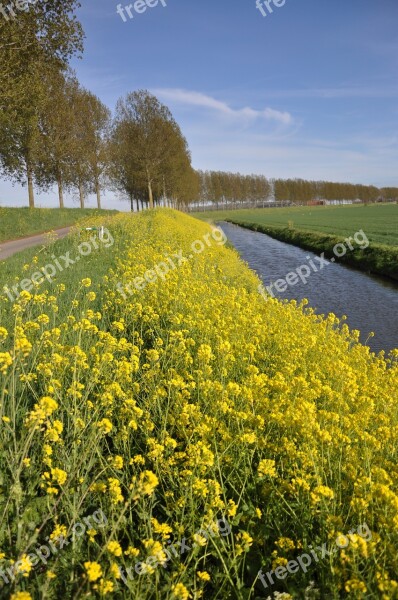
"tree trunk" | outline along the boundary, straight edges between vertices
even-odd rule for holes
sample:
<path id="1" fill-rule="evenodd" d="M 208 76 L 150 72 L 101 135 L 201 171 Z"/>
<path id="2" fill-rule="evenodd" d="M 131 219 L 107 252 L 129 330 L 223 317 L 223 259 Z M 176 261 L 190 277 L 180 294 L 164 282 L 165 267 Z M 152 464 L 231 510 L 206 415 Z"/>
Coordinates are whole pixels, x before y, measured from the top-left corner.
<path id="1" fill-rule="evenodd" d="M 131 212 L 134 212 L 134 199 L 133 194 L 130 194 L 130 202 Z"/>
<path id="2" fill-rule="evenodd" d="M 34 208 L 35 206 L 34 196 L 33 181 L 33 176 L 31 167 L 28 161 L 27 162 L 27 176 L 28 188 L 29 204 L 29 208 Z"/>
<path id="3" fill-rule="evenodd" d="M 81 181 L 79 181 L 79 189 L 80 207 L 82 209 L 84 209 L 84 199 L 83 186 Z"/>
<path id="4" fill-rule="evenodd" d="M 140 199 L 136 198 L 136 203 L 137 211 L 138 213 L 140 209 L 139 206 L 139 200 Z"/>
<path id="5" fill-rule="evenodd" d="M 101 209 L 101 194 L 100 187 L 98 179 L 97 179 L 95 183 L 96 192 L 97 200 L 97 205 L 98 209 Z"/>
<path id="6" fill-rule="evenodd" d="M 61 175 L 59 174 L 58 173 L 57 182 L 58 188 L 59 202 L 59 206 L 62 210 L 64 207 L 63 188 L 63 184 Z"/>
<path id="7" fill-rule="evenodd" d="M 148 178 L 148 190 L 149 204 L 149 208 L 152 209 L 154 208 L 153 195 L 151 183 L 151 182 Z"/>
<path id="8" fill-rule="evenodd" d="M 165 178 L 163 175 L 163 206 L 167 206 L 166 188 L 165 182 Z"/>

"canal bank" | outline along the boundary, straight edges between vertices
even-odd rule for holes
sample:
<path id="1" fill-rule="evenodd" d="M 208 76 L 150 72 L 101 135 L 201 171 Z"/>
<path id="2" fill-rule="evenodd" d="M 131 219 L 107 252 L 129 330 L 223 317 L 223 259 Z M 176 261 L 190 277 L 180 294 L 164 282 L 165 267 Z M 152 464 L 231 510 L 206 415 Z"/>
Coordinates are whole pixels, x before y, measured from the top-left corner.
<path id="1" fill-rule="evenodd" d="M 328 259 L 336 256 L 334 248 L 340 245 L 345 245 L 350 238 L 344 238 L 289 228 L 271 227 L 256 223 L 227 219 L 228 222 L 253 231 L 258 231 L 275 239 L 319 254 L 323 252 Z M 365 272 L 386 277 L 398 282 L 398 249 L 392 246 L 371 243 L 365 247 L 358 246 L 337 258 L 340 262 Z"/>
<path id="2" fill-rule="evenodd" d="M 274 285 L 272 294 L 279 299 L 295 300 L 299 302 L 305 298 L 318 314 L 334 313 L 338 317 L 347 316 L 348 327 L 361 331 L 360 340 L 376 352 L 383 350 L 387 352 L 398 347 L 398 283 L 379 277 L 369 275 L 338 263 L 329 261 L 323 268 L 312 269 L 310 260 L 318 267 L 319 255 L 280 241 L 262 233 L 252 231 L 227 222 L 222 222 L 218 224 L 223 230 L 229 241 L 253 270 L 259 275 L 265 287 Z M 295 271 L 305 264 L 311 266 L 311 275 L 302 281 L 299 276 L 296 285 L 288 285 L 281 291 L 275 288 L 275 282 L 282 279 L 286 280 L 288 274 Z"/>

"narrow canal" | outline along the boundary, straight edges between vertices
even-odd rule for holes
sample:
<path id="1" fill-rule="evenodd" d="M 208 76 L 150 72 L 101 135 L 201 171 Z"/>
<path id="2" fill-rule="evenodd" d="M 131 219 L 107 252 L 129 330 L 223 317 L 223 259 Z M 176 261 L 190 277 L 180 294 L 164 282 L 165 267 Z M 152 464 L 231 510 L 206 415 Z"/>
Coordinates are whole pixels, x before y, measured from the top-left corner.
<path id="1" fill-rule="evenodd" d="M 312 269 L 305 283 L 299 277 L 296 285 L 288 285 L 284 292 L 278 292 L 273 288 L 274 297 L 300 301 L 304 298 L 308 299 L 310 305 L 320 314 L 334 313 L 338 317 L 346 315 L 349 328 L 361 330 L 361 343 L 367 343 L 374 352 L 398 348 L 398 284 L 361 272 L 340 264 L 330 262 L 316 272 Z M 276 240 L 264 234 L 248 230 L 225 222 L 218 223 L 241 256 L 258 275 L 267 287 L 279 279 L 285 279 L 288 273 L 296 271 L 302 265 L 309 265 L 311 259 L 315 265 L 319 265 L 315 254 Z M 374 332 L 375 336 L 369 339 L 369 332 Z"/>

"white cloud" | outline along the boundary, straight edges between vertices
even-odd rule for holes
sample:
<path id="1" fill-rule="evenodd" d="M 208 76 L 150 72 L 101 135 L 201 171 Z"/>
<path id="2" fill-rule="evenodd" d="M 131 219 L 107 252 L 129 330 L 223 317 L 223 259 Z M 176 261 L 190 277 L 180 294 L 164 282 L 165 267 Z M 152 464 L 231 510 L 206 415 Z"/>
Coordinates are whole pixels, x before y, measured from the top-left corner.
<path id="1" fill-rule="evenodd" d="M 375 83 L 374 85 L 366 87 L 364 86 L 344 86 L 332 88 L 316 88 L 276 90 L 268 93 L 269 97 L 282 98 L 322 98 L 326 99 L 353 98 L 395 98 L 398 94 L 398 87 L 394 86 L 385 86 Z"/>
<path id="2" fill-rule="evenodd" d="M 218 100 L 212 97 L 199 92 L 180 89 L 163 88 L 154 90 L 155 94 L 166 100 L 192 106 L 196 106 L 215 110 L 227 116 L 254 120 L 259 118 L 263 118 L 267 120 L 272 120 L 287 125 L 292 123 L 293 119 L 290 113 L 286 112 L 282 112 L 268 107 L 263 110 L 258 110 L 248 107 L 240 109 L 233 109 L 226 103 Z"/>

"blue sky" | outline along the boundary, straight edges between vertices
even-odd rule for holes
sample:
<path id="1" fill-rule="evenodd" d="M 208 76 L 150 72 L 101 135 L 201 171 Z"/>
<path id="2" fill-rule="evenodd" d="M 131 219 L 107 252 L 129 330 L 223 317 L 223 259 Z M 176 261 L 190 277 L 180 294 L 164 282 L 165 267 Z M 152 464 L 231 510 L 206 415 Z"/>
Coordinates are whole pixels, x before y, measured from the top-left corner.
<path id="1" fill-rule="evenodd" d="M 297 177 L 398 186 L 398 1 L 391 0 L 288 0 L 280 7 L 263 17 L 254 0 L 165 0 L 166 6 L 159 5 L 124 22 L 116 10 L 118 0 L 83 0 L 78 14 L 86 33 L 84 57 L 72 62 L 81 83 L 95 93 L 112 109 L 120 96 L 132 90 L 145 88 L 155 93 L 172 111 L 189 143 L 194 168 L 260 173 L 270 177 Z M 0 205 L 26 204 L 26 190 L 0 182 Z M 55 193 L 36 197 L 42 206 L 57 205 Z M 107 194 L 107 206 L 124 207 Z M 122 8 L 131 2 L 121 1 Z"/>

